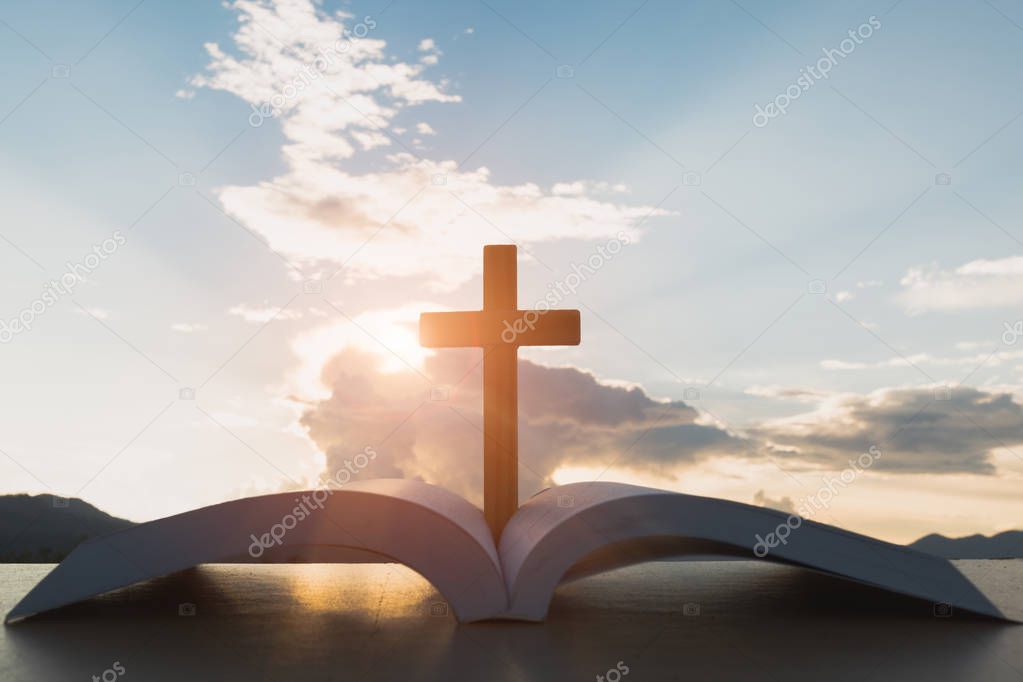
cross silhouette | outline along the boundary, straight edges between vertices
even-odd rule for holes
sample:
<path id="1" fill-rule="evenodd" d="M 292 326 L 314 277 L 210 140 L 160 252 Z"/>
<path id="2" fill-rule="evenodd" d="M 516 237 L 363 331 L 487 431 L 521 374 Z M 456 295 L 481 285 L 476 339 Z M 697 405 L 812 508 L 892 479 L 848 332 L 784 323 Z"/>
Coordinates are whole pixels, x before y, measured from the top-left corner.
<path id="1" fill-rule="evenodd" d="M 518 508 L 517 351 L 518 346 L 561 345 L 578 345 L 580 341 L 580 315 L 578 310 L 519 310 L 517 303 L 517 247 L 506 245 L 487 245 L 483 251 L 484 308 L 478 311 L 422 313 L 420 317 L 420 344 L 426 347 L 480 347 L 484 349 L 483 372 L 484 467 L 484 515 L 496 542 L 507 522 Z"/>

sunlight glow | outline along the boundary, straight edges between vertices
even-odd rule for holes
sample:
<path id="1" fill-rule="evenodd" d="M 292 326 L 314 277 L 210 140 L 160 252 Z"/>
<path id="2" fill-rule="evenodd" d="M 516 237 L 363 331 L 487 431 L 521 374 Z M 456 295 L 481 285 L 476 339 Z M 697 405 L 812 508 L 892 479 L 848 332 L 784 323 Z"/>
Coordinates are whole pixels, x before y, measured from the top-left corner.
<path id="1" fill-rule="evenodd" d="M 399 308 L 365 313 L 315 328 L 299 336 L 292 344 L 293 351 L 301 363 L 292 376 L 292 381 L 301 396 L 311 399 L 321 399 L 329 396 L 329 390 L 321 381 L 321 372 L 331 358 L 346 348 L 353 347 L 372 354 L 378 358 L 377 370 L 384 373 L 408 372 L 421 369 L 425 358 L 433 354 L 432 350 L 422 347 L 418 339 L 418 317 L 421 310 L 444 310 L 444 306 L 428 302 L 413 302 Z"/>

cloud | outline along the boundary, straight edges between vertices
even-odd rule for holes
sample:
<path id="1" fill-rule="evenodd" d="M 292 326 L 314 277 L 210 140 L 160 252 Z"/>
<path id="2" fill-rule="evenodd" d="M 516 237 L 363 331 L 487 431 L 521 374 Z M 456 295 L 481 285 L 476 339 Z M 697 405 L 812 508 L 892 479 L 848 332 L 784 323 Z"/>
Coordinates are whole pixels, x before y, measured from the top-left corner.
<path id="1" fill-rule="evenodd" d="M 627 186 L 621 183 L 613 184 L 605 182 L 583 181 L 577 181 L 569 183 L 557 183 L 553 185 L 551 190 L 554 195 L 569 196 L 583 196 L 589 194 L 604 194 L 625 193 L 629 191 Z"/>
<path id="2" fill-rule="evenodd" d="M 301 421 L 314 443 L 326 454 L 328 473 L 342 466 L 345 460 L 369 445 L 379 453 L 368 476 L 400 476 L 441 484 L 479 502 L 482 478 L 481 351 L 451 350 L 424 358 L 422 377 L 410 371 L 380 372 L 377 355 L 350 347 L 328 362 L 319 378 L 331 390 L 326 398 L 307 402 Z M 550 475 L 561 466 L 609 466 L 671 477 L 678 466 L 724 455 L 756 456 L 754 443 L 713 423 L 684 401 L 656 401 L 640 388 L 604 383 L 586 371 L 568 367 L 549 367 L 522 360 L 519 365 L 519 440 L 523 495 L 551 484 Z"/>
<path id="3" fill-rule="evenodd" d="M 394 135 L 416 126 L 413 109 L 422 105 L 456 106 L 462 99 L 450 82 L 428 75 L 441 54 L 433 40 L 425 37 L 409 62 L 395 57 L 367 20 L 362 24 L 343 12 L 327 13 L 311 0 L 238 0 L 228 5 L 240 19 L 229 46 L 207 45 L 208 67 L 189 82 L 192 88 L 230 92 L 252 108 L 241 113 L 251 124 L 280 126 L 283 171 L 260 182 L 218 188 L 215 193 L 227 213 L 264 238 L 272 248 L 305 267 L 343 268 L 348 278 L 420 277 L 434 290 L 451 290 L 480 272 L 480 248 L 484 243 L 512 239 L 526 245 L 564 239 L 601 240 L 625 234 L 638 239 L 644 219 L 668 212 L 620 201 L 627 188 L 591 179 L 565 178 L 544 187 L 530 180 L 500 181 L 489 168 L 421 157 Z M 1021 441 L 1019 406 L 1009 395 L 958 388 L 949 401 L 930 404 L 931 389 L 887 389 L 864 396 L 821 396 L 813 412 L 755 425 L 744 433 L 731 431 L 684 402 L 656 400 L 639 387 L 613 385 L 579 369 L 521 363 L 520 443 L 524 470 L 541 486 L 557 468 L 568 465 L 621 467 L 673 476 L 682 465 L 717 457 L 758 458 L 771 448 L 778 457 L 843 469 L 848 459 L 877 442 L 885 453 L 876 467 L 892 472 L 990 472 L 991 436 L 1010 445 Z M 417 347 L 413 320 L 389 311 L 372 311 L 356 319 L 396 353 L 369 351 L 363 330 L 347 323 L 313 330 L 295 342 L 304 383 L 320 385 L 322 394 L 301 392 L 302 424 L 333 468 L 367 446 L 381 444 L 371 474 L 416 477 L 443 484 L 478 499 L 482 446 L 478 351 L 449 351 L 432 355 Z M 902 301 L 915 309 L 954 309 L 966 299 L 1023 301 L 1020 259 L 971 262 L 953 271 L 911 270 L 903 280 Z M 257 324 L 270 319 L 277 309 L 242 304 L 230 313 Z M 775 391 L 776 396 L 807 401 L 816 398 L 809 391 Z M 453 385 L 448 400 L 431 400 L 431 388 Z M 355 156 L 371 154 L 366 163 L 355 164 Z M 917 416 L 901 429 L 907 412 Z M 409 310 L 439 309 L 417 304 Z M 389 331 L 377 334 L 375 322 Z"/>
<path id="4" fill-rule="evenodd" d="M 765 422 L 750 429 L 749 434 L 777 447 L 793 449 L 795 458 L 829 468 L 846 468 L 848 460 L 876 445 L 883 453 L 873 468 L 893 473 L 958 473 L 991 474 L 995 470 L 990 460 L 993 450 L 1023 443 L 1023 408 L 1009 393 L 989 392 L 967 387 L 953 388 L 947 398 L 932 388 L 887 388 L 864 395 L 845 395 L 828 400 L 812 412 Z"/>
<path id="5" fill-rule="evenodd" d="M 418 46 L 419 51 L 426 53 L 420 59 L 421 64 L 432 65 L 439 63 L 439 57 L 442 53 L 433 39 L 427 38 L 421 41 Z"/>
<path id="6" fill-rule="evenodd" d="M 988 348 L 989 352 L 971 355 L 952 357 L 937 356 L 927 353 L 920 353 L 872 362 L 848 361 L 833 359 L 827 359 L 820 362 L 822 369 L 846 371 L 853 370 L 906 367 L 925 365 L 960 367 L 996 366 L 1004 362 L 1018 359 L 1023 357 L 1023 350 L 1004 351 L 990 352 L 991 342 L 984 345 L 975 346 Z M 967 349 L 974 347 L 972 343 L 966 342 L 956 346 Z"/>
<path id="7" fill-rule="evenodd" d="M 228 314 L 239 317 L 247 322 L 254 323 L 265 323 L 273 319 L 282 320 L 292 320 L 301 318 L 301 314 L 298 310 L 284 309 L 271 306 L 265 304 L 261 306 L 253 306 L 243 303 L 233 307 L 228 310 Z"/>
<path id="8" fill-rule="evenodd" d="M 359 31 L 346 14 L 327 15 L 309 0 L 238 0 L 230 5 L 241 21 L 233 37 L 234 54 L 214 44 L 206 45 L 210 60 L 205 72 L 192 78 L 191 86 L 230 92 L 252 106 L 250 121 L 278 120 L 286 142 L 281 151 L 287 169 L 279 176 L 255 184 L 221 187 L 216 194 L 227 213 L 266 239 L 270 246 L 297 264 L 334 270 L 343 263 L 348 278 L 381 278 L 399 271 L 410 277 L 423 276 L 434 290 L 450 290 L 480 272 L 480 247 L 485 243 L 513 239 L 524 244 L 563 239 L 606 239 L 623 231 L 638 239 L 641 221 L 668 212 L 647 206 L 625 205 L 599 198 L 585 184 L 581 193 L 559 194 L 531 182 L 499 185 L 486 167 L 462 167 L 454 161 L 421 158 L 408 148 L 392 149 L 368 172 L 355 172 L 341 164 L 361 151 L 403 144 L 389 130 L 403 112 L 423 103 L 456 103 L 462 100 L 445 81 L 424 78 L 425 65 L 405 63 L 386 54 L 386 42 L 373 38 L 372 27 Z M 424 39 L 418 47 L 435 57 L 438 52 L 432 40 Z"/>
<path id="9" fill-rule="evenodd" d="M 181 333 L 188 334 L 207 329 L 206 325 L 195 323 L 175 323 L 171 325 L 171 329 L 176 332 Z"/>
<path id="10" fill-rule="evenodd" d="M 790 497 L 785 496 L 779 499 L 773 499 L 768 497 L 762 489 L 756 492 L 753 497 L 753 504 L 760 506 L 792 513 L 796 513 L 795 505 Z"/>
<path id="11" fill-rule="evenodd" d="M 656 400 L 639 386 L 609 382 L 577 368 L 547 366 L 523 360 L 519 364 L 519 443 L 523 494 L 548 486 L 556 470 L 589 469 L 670 481 L 676 479 L 690 466 L 718 459 L 742 462 L 772 461 L 786 469 L 842 470 L 854 458 L 876 445 L 883 454 L 871 470 L 892 474 L 993 473 L 992 451 L 1023 442 L 1023 408 L 1009 393 L 996 389 L 956 388 L 945 401 L 935 388 L 886 388 L 866 395 L 836 394 L 810 388 L 769 386 L 748 388 L 747 394 L 814 403 L 812 410 L 792 417 L 756 423 L 740 432 L 727 428 L 685 402 Z M 418 346 L 416 330 L 417 311 L 438 307 L 418 300 L 399 309 L 369 312 L 309 331 L 294 341 L 293 352 L 305 362 L 292 379 L 301 413 L 300 426 L 326 458 L 327 476 L 368 446 L 380 454 L 364 475 L 418 478 L 450 488 L 478 503 L 481 487 L 482 437 L 481 350 L 431 351 Z M 784 505 L 765 496 L 759 504 Z"/>
<path id="12" fill-rule="evenodd" d="M 900 281 L 903 289 L 896 298 L 911 313 L 915 314 L 931 311 L 951 311 L 1018 306 L 1023 302 L 1023 256 L 1014 256 L 1001 259 L 991 260 L 982 259 L 971 261 L 952 270 L 943 270 L 935 266 L 924 268 L 911 268 Z"/>
<path id="13" fill-rule="evenodd" d="M 763 386 L 754 384 L 743 392 L 751 396 L 815 403 L 831 395 L 829 392 L 807 387 L 770 385 Z"/>
<path id="14" fill-rule="evenodd" d="M 416 124 L 416 128 L 417 132 L 423 135 L 436 135 L 436 132 L 428 123 L 422 122 Z"/>

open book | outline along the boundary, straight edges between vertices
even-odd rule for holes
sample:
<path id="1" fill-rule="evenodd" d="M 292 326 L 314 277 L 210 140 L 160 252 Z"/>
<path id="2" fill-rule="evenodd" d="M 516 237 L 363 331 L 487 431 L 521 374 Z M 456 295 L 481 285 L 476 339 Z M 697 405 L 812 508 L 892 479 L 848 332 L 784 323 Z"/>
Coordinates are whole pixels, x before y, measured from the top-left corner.
<path id="1" fill-rule="evenodd" d="M 1000 618 L 1004 615 L 947 560 L 769 509 L 728 501 L 609 482 L 578 483 L 547 489 L 525 503 L 507 525 L 496 547 L 480 509 L 443 488 L 411 480 L 383 479 L 345 485 L 341 488 L 285 493 L 236 500 L 150 522 L 82 543 L 15 606 L 4 621 L 11 622 L 129 585 L 205 563 L 270 563 L 371 561 L 404 563 L 430 581 L 443 595 L 461 622 L 498 618 L 543 621 L 557 585 L 566 581 L 642 561 L 697 554 L 716 554 L 761 559 L 803 566 L 926 600 Z"/>

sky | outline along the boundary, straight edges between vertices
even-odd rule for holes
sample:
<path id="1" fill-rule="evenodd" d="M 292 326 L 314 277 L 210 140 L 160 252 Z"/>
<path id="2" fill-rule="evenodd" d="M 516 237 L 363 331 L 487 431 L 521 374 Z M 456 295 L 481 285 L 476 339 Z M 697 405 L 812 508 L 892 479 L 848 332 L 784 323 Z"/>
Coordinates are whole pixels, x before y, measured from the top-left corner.
<path id="1" fill-rule="evenodd" d="M 520 308 L 546 301 L 581 310 L 582 344 L 520 351 L 520 495 L 576 480 L 617 480 L 777 507 L 888 540 L 905 543 L 928 533 L 987 534 L 1023 526 L 1023 193 L 1023 92 L 1015 85 L 1023 53 L 1023 9 L 1010 1 L 668 2 L 543 3 L 499 0 L 332 2 L 293 0 L 176 4 L 131 0 L 82 4 L 0 2 L 0 173 L 4 210 L 0 233 L 0 370 L 5 378 L 0 426 L 0 491 L 80 496 L 110 513 L 143 521 L 243 496 L 314 486 L 368 447 L 379 454 L 358 477 L 415 476 L 481 502 L 481 350 L 425 350 L 416 342 L 419 312 L 480 308 L 483 245 L 518 245 Z"/>

